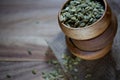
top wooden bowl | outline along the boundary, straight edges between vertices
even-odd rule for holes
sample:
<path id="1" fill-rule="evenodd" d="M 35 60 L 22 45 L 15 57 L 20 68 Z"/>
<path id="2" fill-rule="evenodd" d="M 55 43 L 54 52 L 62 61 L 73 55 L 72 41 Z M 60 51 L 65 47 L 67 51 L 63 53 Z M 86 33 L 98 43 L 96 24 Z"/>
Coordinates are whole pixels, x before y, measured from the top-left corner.
<path id="1" fill-rule="evenodd" d="M 97 20 L 97 21 L 90 25 L 85 27 L 79 28 L 73 28 L 69 26 L 66 25 L 60 21 L 60 19 L 61 11 L 59 12 L 58 17 L 58 22 L 61 28 L 65 35 L 66 35 L 71 38 L 78 40 L 86 40 L 94 38 L 98 36 L 104 32 L 106 30 L 110 23 L 111 19 L 111 17 L 112 13 L 110 8 L 107 2 L 105 1 L 107 0 L 100 0 L 101 4 L 102 2 L 105 8 L 105 11 L 101 17 L 101 18 Z M 69 0 L 63 5 L 63 6 L 61 10 L 64 8 L 65 6 L 69 1 Z"/>

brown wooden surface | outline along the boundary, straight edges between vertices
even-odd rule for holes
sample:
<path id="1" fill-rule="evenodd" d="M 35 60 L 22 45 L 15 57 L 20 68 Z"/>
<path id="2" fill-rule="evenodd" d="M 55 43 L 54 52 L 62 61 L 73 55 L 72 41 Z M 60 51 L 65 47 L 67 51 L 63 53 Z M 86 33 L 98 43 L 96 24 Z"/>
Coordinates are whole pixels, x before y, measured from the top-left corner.
<path id="1" fill-rule="evenodd" d="M 50 49 L 48 45 L 45 40 L 39 37 L 40 38 L 32 37 L 20 37 L 16 38 L 14 37 L 10 37 L 8 41 L 6 38 L 2 38 L 2 40 L 0 40 L 0 42 L 3 42 L 1 43 L 0 44 L 0 60 L 3 61 L 45 61 L 45 59 L 46 55 L 45 55 L 48 51 Z"/>
<path id="2" fill-rule="evenodd" d="M 17 52 L 21 51 L 21 49 L 26 51 L 29 48 L 39 49 L 38 46 L 39 48 L 38 44 L 36 47 L 36 44 L 41 43 L 41 39 L 40 41 L 39 38 L 43 38 L 46 40 L 53 40 L 54 36 L 55 36 L 61 31 L 58 25 L 57 20 L 57 15 L 59 10 L 62 5 L 66 0 L 0 0 L 0 51 L 8 51 L 8 53 L 7 54 L 11 52 L 12 49 L 12 53 L 13 52 L 17 50 Z M 0 62 L 0 80 L 38 80 L 42 80 L 41 76 L 41 72 L 44 71 L 48 71 L 53 67 L 49 67 L 49 65 L 45 64 L 45 62 L 44 61 L 36 62 L 2 62 L 4 61 Z M 118 0 L 108 0 L 111 5 L 112 8 L 117 15 L 119 15 L 120 11 L 120 1 Z M 32 75 L 31 71 L 32 69 L 36 69 L 38 72 L 38 74 L 36 75 Z M 15 43 L 19 43 L 20 42 L 19 46 L 23 43 L 24 44 L 29 42 L 31 43 L 24 45 L 20 46 L 22 47 L 17 47 L 15 46 L 19 44 L 15 44 Z M 9 79 L 6 78 L 6 74 L 9 74 L 13 76 L 13 78 Z M 40 48 L 41 54 L 44 54 L 45 51 L 43 51 Z M 116 61 L 119 62 L 119 56 L 117 59 L 116 57 Z M 59 50 L 60 52 L 62 48 L 59 48 Z M 31 42 L 32 41 L 28 41 L 32 39 L 33 41 Z M 18 40 L 17 41 L 17 42 L 14 41 Z M 38 42 L 38 43 L 35 42 L 39 41 Z M 119 64 L 118 67 L 119 69 Z M 31 44 L 32 42 L 32 46 Z M 10 52 L 9 50 L 10 48 Z M 50 52 L 49 50 L 48 52 Z M 22 41 L 24 42 L 21 42 Z M 6 47 L 7 46 L 9 47 Z"/>
<path id="3" fill-rule="evenodd" d="M 0 80 L 43 80 L 42 75 L 41 77 L 41 72 L 48 72 L 54 69 L 53 67 L 47 64 L 46 65 L 46 60 L 52 59 L 49 57 L 46 58 L 45 53 L 52 53 L 49 48 L 45 40 L 50 39 L 60 31 L 59 27 L 57 27 L 57 14 L 60 7 L 63 2 L 63 0 L 58 1 L 54 0 L 34 0 L 36 1 L 30 0 L 22 0 L 24 1 L 16 0 L 10 0 L 12 1 L 6 0 L 0 0 L 0 60 L 2 60 L 0 63 Z M 32 74 L 32 70 L 36 70 L 38 74 L 34 75 Z M 7 79 L 6 75 L 11 75 L 11 78 Z M 32 54 L 33 55 L 29 55 L 29 51 L 28 53 L 29 50 Z M 9 62 L 10 61 L 16 61 L 14 62 Z M 18 61 L 22 61 L 23 62 L 18 62 Z M 27 61 L 31 61 L 32 62 L 27 62 Z M 39 61 L 40 62 L 35 62 L 35 61 Z M 5 61 L 6 61 L 8 62 L 4 62 Z"/>

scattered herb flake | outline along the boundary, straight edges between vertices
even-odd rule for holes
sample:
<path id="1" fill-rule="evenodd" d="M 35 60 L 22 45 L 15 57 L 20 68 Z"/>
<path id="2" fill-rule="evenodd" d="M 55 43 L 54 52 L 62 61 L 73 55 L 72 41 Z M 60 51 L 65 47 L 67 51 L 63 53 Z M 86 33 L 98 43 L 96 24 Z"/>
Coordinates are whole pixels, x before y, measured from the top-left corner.
<path id="1" fill-rule="evenodd" d="M 36 75 L 37 74 L 36 70 L 32 70 L 32 74 Z"/>
<path id="2" fill-rule="evenodd" d="M 6 75 L 7 78 L 11 78 L 11 75 L 7 74 L 9 75 Z"/>

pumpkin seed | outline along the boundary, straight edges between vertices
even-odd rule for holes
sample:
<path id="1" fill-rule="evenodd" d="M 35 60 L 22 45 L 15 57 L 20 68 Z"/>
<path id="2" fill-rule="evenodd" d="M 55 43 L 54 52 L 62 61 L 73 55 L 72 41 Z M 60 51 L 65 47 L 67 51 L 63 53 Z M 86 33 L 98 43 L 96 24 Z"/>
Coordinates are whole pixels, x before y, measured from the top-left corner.
<path id="1" fill-rule="evenodd" d="M 92 0 L 70 0 L 61 11 L 60 21 L 66 25 L 70 27 L 78 28 L 79 27 L 84 27 L 90 25 L 96 21 L 101 17 L 105 10 L 104 11 L 104 6 L 99 2 Z M 79 25 L 78 23 L 79 21 Z"/>

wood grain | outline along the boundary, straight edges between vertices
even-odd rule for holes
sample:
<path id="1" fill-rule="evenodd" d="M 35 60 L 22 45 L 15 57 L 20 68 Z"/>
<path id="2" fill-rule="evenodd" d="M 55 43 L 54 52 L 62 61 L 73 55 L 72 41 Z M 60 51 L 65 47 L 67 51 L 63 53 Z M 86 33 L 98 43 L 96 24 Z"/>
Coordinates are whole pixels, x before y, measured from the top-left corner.
<path id="1" fill-rule="evenodd" d="M 59 9 L 65 0 L 58 1 L 52 0 L 51 1 L 39 0 L 34 1 L 30 0 L 31 1 L 27 0 L 22 1 L 16 0 L 18 1 L 14 0 L 9 1 L 5 0 L 0 0 L 0 37 L 8 37 L 15 36 L 19 37 L 24 36 L 22 37 L 30 36 L 39 37 L 43 37 L 45 39 L 49 39 L 59 32 L 60 30 L 57 23 L 57 14 L 59 10 Z M 46 2 L 50 3 L 51 4 L 46 4 Z M 58 4 L 55 4 L 56 3 Z"/>
<path id="2" fill-rule="evenodd" d="M 18 61 L 23 61 L 25 60 L 30 61 L 32 60 L 36 61 L 43 60 L 45 56 L 45 54 L 49 48 L 46 42 L 45 43 L 45 39 L 51 39 L 56 34 L 60 31 L 60 30 L 57 24 L 57 13 L 60 6 L 63 2 L 64 1 L 58 1 L 59 3 L 59 5 L 53 5 L 53 2 L 57 3 L 55 0 L 49 1 L 51 3 L 48 5 L 49 4 L 43 5 L 47 2 L 43 0 L 38 0 L 34 1 L 30 0 L 31 1 L 26 0 L 22 1 L 11 0 L 11 1 L 4 0 L 0 0 L 0 54 L 0 60 L 4 60 L 9 61 L 9 60 L 13 61 L 17 60 Z M 29 50 L 32 54 L 33 55 L 29 55 L 29 51 L 28 53 Z M 50 12 L 52 13 L 49 13 Z"/>
<path id="3" fill-rule="evenodd" d="M 45 53 L 50 53 L 52 54 L 52 52 L 45 41 L 47 38 L 47 40 L 53 38 L 60 30 L 57 24 L 57 15 L 59 8 L 64 1 L 64 0 L 57 1 L 55 0 L 45 1 L 47 0 L 35 0 L 37 1 L 29 0 L 22 0 L 24 1 L 16 0 L 10 0 L 12 1 L 4 0 L 0 0 L 0 60 L 3 60 L 1 61 L 0 62 L 0 80 L 43 80 L 41 73 L 44 72 L 48 72 L 55 69 L 54 68 L 54 67 L 50 65 L 46 64 L 46 61 L 50 59 L 53 59 L 52 55 L 46 58 Z M 32 74 L 32 70 L 36 70 L 37 74 L 35 75 Z M 6 75 L 11 75 L 11 78 L 7 79 Z M 32 54 L 33 55 L 29 55 L 28 52 L 29 50 Z M 50 4 L 45 4 L 48 3 Z"/>
<path id="4" fill-rule="evenodd" d="M 9 51 L 9 49 L 11 50 L 16 49 L 16 51 L 18 50 L 22 50 L 26 52 L 27 47 L 31 48 L 32 49 L 38 50 L 39 48 L 38 49 L 39 46 L 36 47 L 36 45 L 29 45 L 27 44 L 17 47 L 12 47 L 15 45 L 11 44 L 7 45 L 6 42 L 10 41 L 11 42 L 15 39 L 17 39 L 18 42 L 23 42 L 24 37 L 27 41 L 24 42 L 27 43 L 28 40 L 31 40 L 31 37 L 37 39 L 39 42 L 39 38 L 43 38 L 46 40 L 48 40 L 54 42 L 52 45 L 55 44 L 53 50 L 57 52 L 56 53 L 60 52 L 59 53 L 57 57 L 59 60 L 62 54 L 67 52 L 61 51 L 65 49 L 64 47 L 60 42 L 64 41 L 63 36 L 60 36 L 60 38 L 60 39 L 55 42 L 55 36 L 57 36 L 59 37 L 57 34 L 61 31 L 58 25 L 57 20 L 57 15 L 60 8 L 66 0 L 9 0 L 11 1 L 5 0 L 0 0 L 0 44 L 3 44 L 0 46 L 2 50 L 6 50 L 5 49 Z M 43 80 L 43 79 L 40 72 L 45 71 L 47 72 L 55 69 L 51 66 L 46 64 L 44 60 L 42 60 L 38 62 L 25 62 L 27 61 L 21 62 L 7 62 L 1 61 L 0 64 L 0 80 Z M 102 70 L 104 74 L 106 70 L 107 70 L 106 74 L 110 73 L 108 80 L 114 80 L 114 68 L 107 64 L 108 63 L 107 61 L 112 64 L 112 59 L 108 58 L 105 58 L 103 62 L 106 61 L 104 64 L 101 62 L 97 61 L 96 64 L 91 65 L 91 66 L 98 65 L 92 68 L 96 73 L 96 71 L 101 72 Z M 110 3 L 113 10 L 119 15 L 120 11 L 119 6 L 118 8 L 120 1 L 118 0 L 108 0 Z M 34 69 L 37 70 L 37 75 L 33 75 L 30 71 Z M 115 53 L 118 57 L 114 59 L 119 63 L 119 59 L 120 59 L 118 55 L 119 51 L 116 53 L 115 51 L 114 55 Z M 84 63 L 80 65 L 80 67 L 84 67 L 83 71 L 84 71 L 86 66 L 90 64 L 88 64 Z M 9 74 L 13 77 L 10 79 L 6 78 L 6 74 Z M 63 46 L 63 47 L 59 47 L 55 46 L 58 44 Z M 34 44 L 36 44 L 36 40 L 34 40 L 32 39 Z M 95 70 L 95 67 L 99 67 L 99 69 Z M 117 68 L 119 68 L 119 64 L 117 64 Z M 100 78 L 98 79 L 93 79 L 96 80 L 102 79 Z M 102 66 L 106 65 L 108 66 L 104 67 Z M 110 70 L 110 67 L 112 72 L 111 74 Z M 94 74 L 95 77 L 98 74 Z M 47 51 L 51 53 L 53 52 L 49 51 Z M 102 65 L 98 64 L 101 63 Z M 4 43 L 1 42 L 5 41 L 4 42 Z M 18 40 L 20 39 L 21 41 Z M 118 42 L 119 44 L 119 39 Z"/>
<path id="5" fill-rule="evenodd" d="M 19 37 L 21 38 L 17 37 L 18 38 L 14 37 L 7 38 L 9 37 L 5 38 L 1 38 L 0 43 L 1 41 L 0 46 L 0 60 L 7 61 L 40 61 L 44 60 L 43 61 L 47 59 L 45 58 L 47 51 L 51 48 L 49 48 L 47 43 L 42 38 L 28 37 Z"/>
<path id="6" fill-rule="evenodd" d="M 23 62 L 18 61 L 12 62 L 14 61 L 10 62 L 11 61 L 7 62 L 3 62 L 5 61 L 0 62 L 0 80 L 27 80 L 25 79 L 32 80 L 44 80 L 42 76 L 42 72 L 49 72 L 54 70 L 55 69 L 54 66 L 49 64 L 42 60 L 43 61 L 36 61 L 32 60 L 32 61 L 27 62 L 29 61 L 21 61 Z M 50 59 L 56 60 L 56 59 L 53 54 L 50 54 L 50 56 L 46 56 L 47 61 L 48 60 L 52 60 Z M 36 71 L 36 74 L 33 74 L 32 72 L 33 70 Z M 7 78 L 7 75 L 10 75 L 11 77 L 12 78 Z M 51 55 L 51 59 L 50 57 Z"/>

